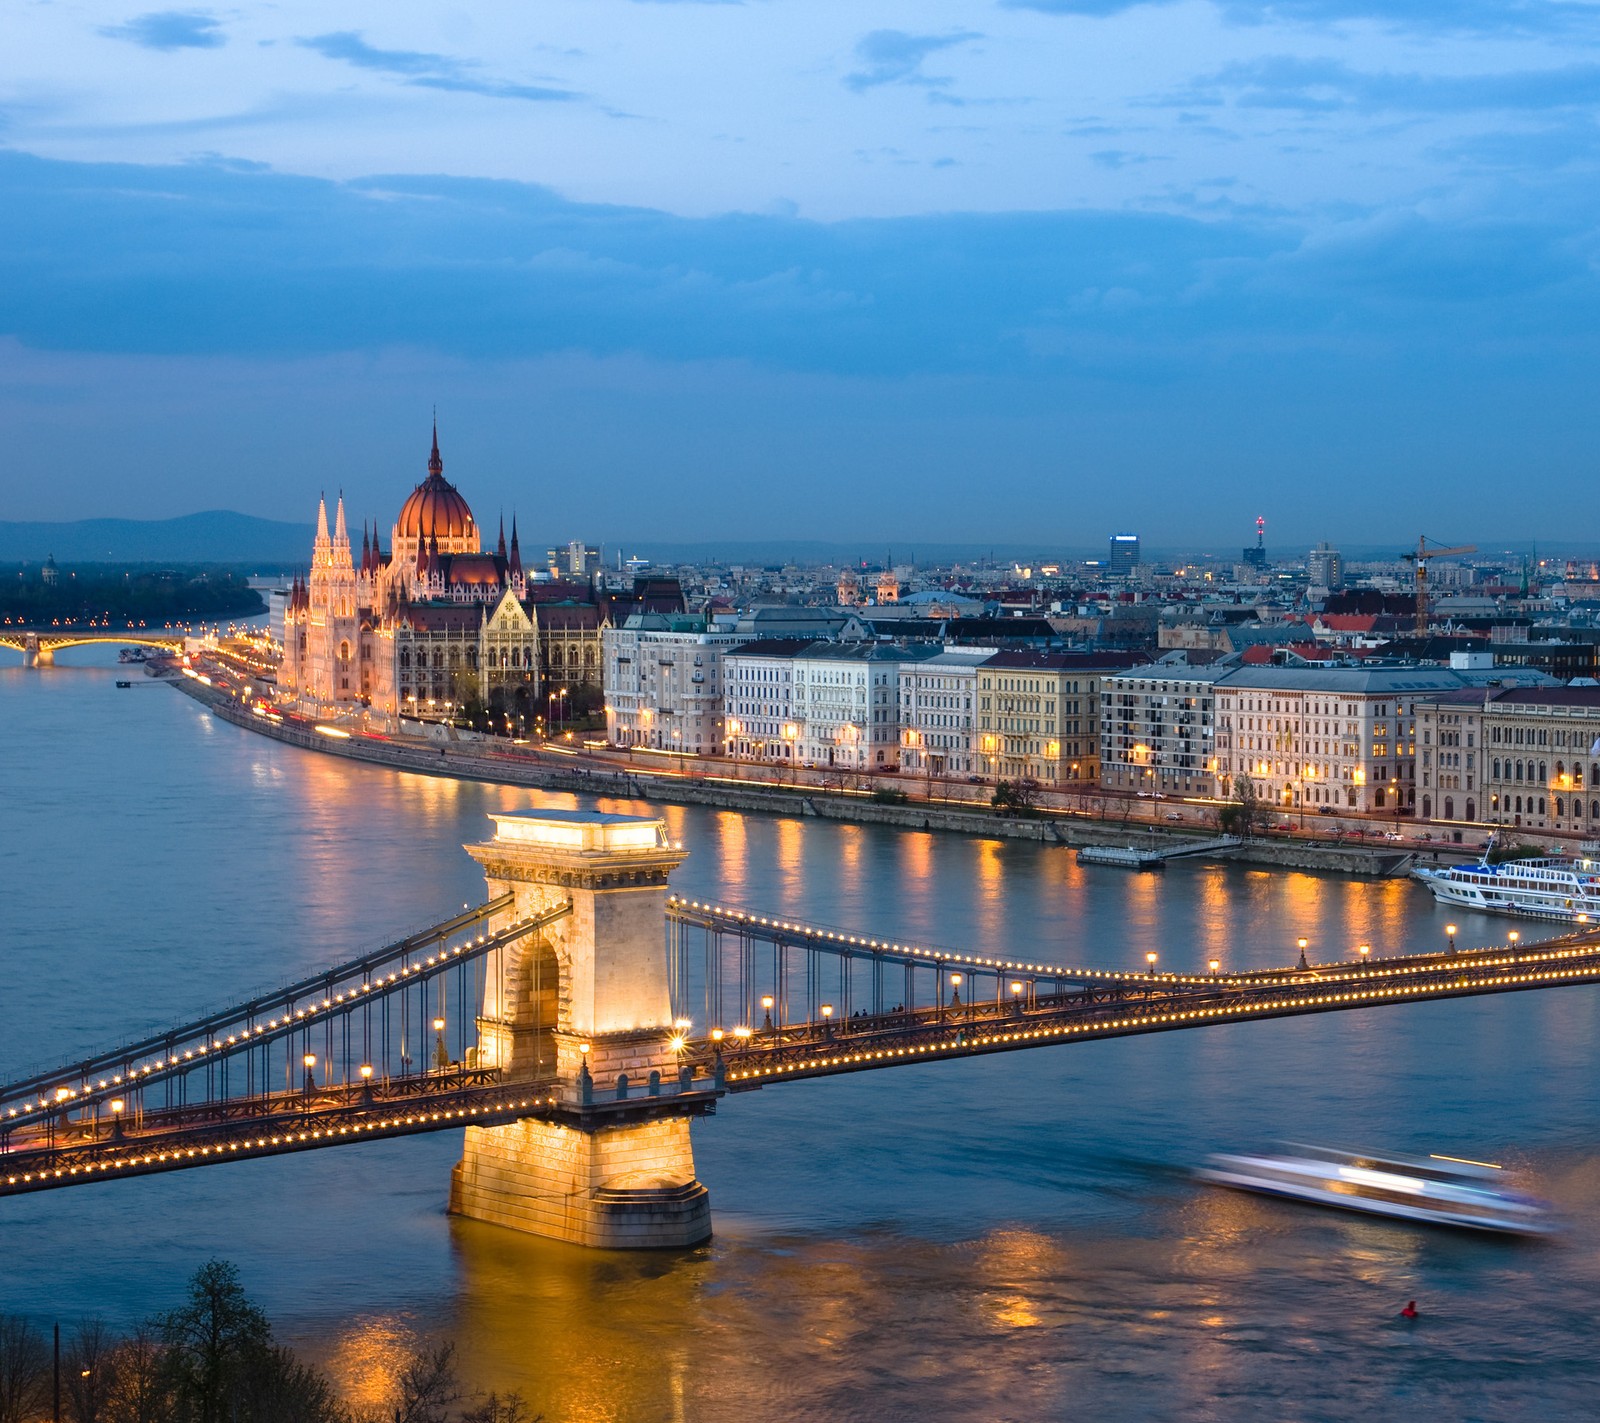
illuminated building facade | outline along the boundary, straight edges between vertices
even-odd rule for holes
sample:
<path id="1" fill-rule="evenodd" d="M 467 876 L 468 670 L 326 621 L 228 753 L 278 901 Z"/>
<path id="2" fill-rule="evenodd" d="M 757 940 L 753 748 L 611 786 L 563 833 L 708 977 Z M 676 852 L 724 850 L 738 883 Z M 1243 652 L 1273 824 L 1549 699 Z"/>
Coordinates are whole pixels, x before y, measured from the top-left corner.
<path id="1" fill-rule="evenodd" d="M 1030 780 L 1047 789 L 1094 782 L 1098 772 L 1099 690 L 1102 677 L 1137 660 L 1132 654 L 1010 649 L 992 655 L 979 671 L 975 770 L 990 780 Z"/>
<path id="2" fill-rule="evenodd" d="M 464 496 L 445 478 L 435 429 L 427 476 L 406 499 L 384 552 L 376 528 L 363 530 L 358 563 L 340 497 L 331 534 L 325 501 L 320 504 L 310 574 L 294 583 L 286 606 L 279 683 L 282 693 L 318 706 L 365 705 L 386 715 L 441 717 L 474 700 L 527 709 L 548 686 L 599 686 L 602 609 L 589 586 L 536 579 L 524 573 L 515 518 L 508 545 L 503 522 L 495 552 L 483 552 L 480 529 Z"/>

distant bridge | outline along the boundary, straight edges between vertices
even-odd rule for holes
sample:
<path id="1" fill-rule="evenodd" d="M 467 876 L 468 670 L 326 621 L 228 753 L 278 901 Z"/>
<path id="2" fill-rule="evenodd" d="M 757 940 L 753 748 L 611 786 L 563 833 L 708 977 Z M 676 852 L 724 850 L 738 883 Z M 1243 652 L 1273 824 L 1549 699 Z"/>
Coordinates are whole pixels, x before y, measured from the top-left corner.
<path id="1" fill-rule="evenodd" d="M 686 1119 L 711 1112 L 722 1095 L 844 1073 L 1222 1024 L 1600 983 L 1600 932 L 1590 930 L 1534 943 L 1247 971 L 1211 961 L 1201 973 L 1098 969 L 1052 964 L 1026 948 L 999 955 L 928 947 L 667 895 L 667 875 L 684 857 L 655 819 L 570 812 L 494 815 L 500 834 L 468 850 L 485 866 L 490 898 L 428 929 L 291 985 L 180 1027 L 0 1087 L 0 1196 L 465 1126 L 467 1149 L 451 1190 L 454 1210 L 558 1238 L 614 1246 L 694 1243 L 711 1231 L 705 1190 L 694 1179 Z"/>
<path id="2" fill-rule="evenodd" d="M 182 629 L 115 628 L 97 625 L 36 627 L 13 624 L 0 626 L 0 645 L 21 652 L 28 667 L 52 665 L 57 650 L 69 647 L 99 644 L 122 646 L 140 646 L 182 652 L 188 634 Z"/>

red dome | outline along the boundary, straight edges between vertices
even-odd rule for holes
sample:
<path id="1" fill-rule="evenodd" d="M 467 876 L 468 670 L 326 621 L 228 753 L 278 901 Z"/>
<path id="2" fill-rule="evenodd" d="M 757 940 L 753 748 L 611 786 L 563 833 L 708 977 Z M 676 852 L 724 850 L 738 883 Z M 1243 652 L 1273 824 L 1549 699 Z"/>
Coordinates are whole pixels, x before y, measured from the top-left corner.
<path id="1" fill-rule="evenodd" d="M 445 479 L 435 431 L 427 478 L 416 487 L 403 506 L 396 524 L 396 536 L 407 539 L 471 540 L 476 545 L 476 526 L 470 507 L 454 486 Z"/>

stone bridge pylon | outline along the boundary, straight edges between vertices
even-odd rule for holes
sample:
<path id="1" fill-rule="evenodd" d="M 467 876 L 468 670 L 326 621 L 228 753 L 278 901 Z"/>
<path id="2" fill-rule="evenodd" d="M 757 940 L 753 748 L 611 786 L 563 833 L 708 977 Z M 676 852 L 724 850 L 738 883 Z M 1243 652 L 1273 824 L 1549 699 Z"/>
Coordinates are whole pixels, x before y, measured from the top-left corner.
<path id="1" fill-rule="evenodd" d="M 453 1172 L 450 1205 L 454 1213 L 565 1241 L 602 1248 L 684 1247 L 702 1242 L 712 1234 L 708 1192 L 696 1179 L 689 1134 L 690 1119 L 712 1109 L 722 1083 L 681 1072 L 669 987 L 665 921 L 668 875 L 686 856 L 669 842 L 660 819 L 576 811 L 494 814 L 496 836 L 466 849 L 483 866 L 491 899 L 510 892 L 514 902 L 488 927 L 570 905 L 570 913 L 488 960 L 479 1029 L 478 1064 L 499 1069 L 509 1080 L 551 1081 L 560 1109 L 553 1119 L 467 1127 L 463 1158 Z"/>

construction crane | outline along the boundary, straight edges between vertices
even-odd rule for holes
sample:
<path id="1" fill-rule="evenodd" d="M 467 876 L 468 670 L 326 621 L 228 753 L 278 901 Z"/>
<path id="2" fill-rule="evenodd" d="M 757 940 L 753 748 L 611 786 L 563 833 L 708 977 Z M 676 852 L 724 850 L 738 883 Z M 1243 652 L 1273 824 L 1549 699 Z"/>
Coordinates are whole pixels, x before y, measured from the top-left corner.
<path id="1" fill-rule="evenodd" d="M 1419 536 L 1417 550 L 1403 553 L 1402 558 L 1414 563 L 1416 598 L 1415 631 L 1418 636 L 1426 636 L 1429 624 L 1429 607 L 1427 573 L 1427 562 L 1435 558 L 1473 553 L 1477 551 L 1476 546 L 1470 545 L 1447 547 L 1431 542 L 1424 536 Z"/>

